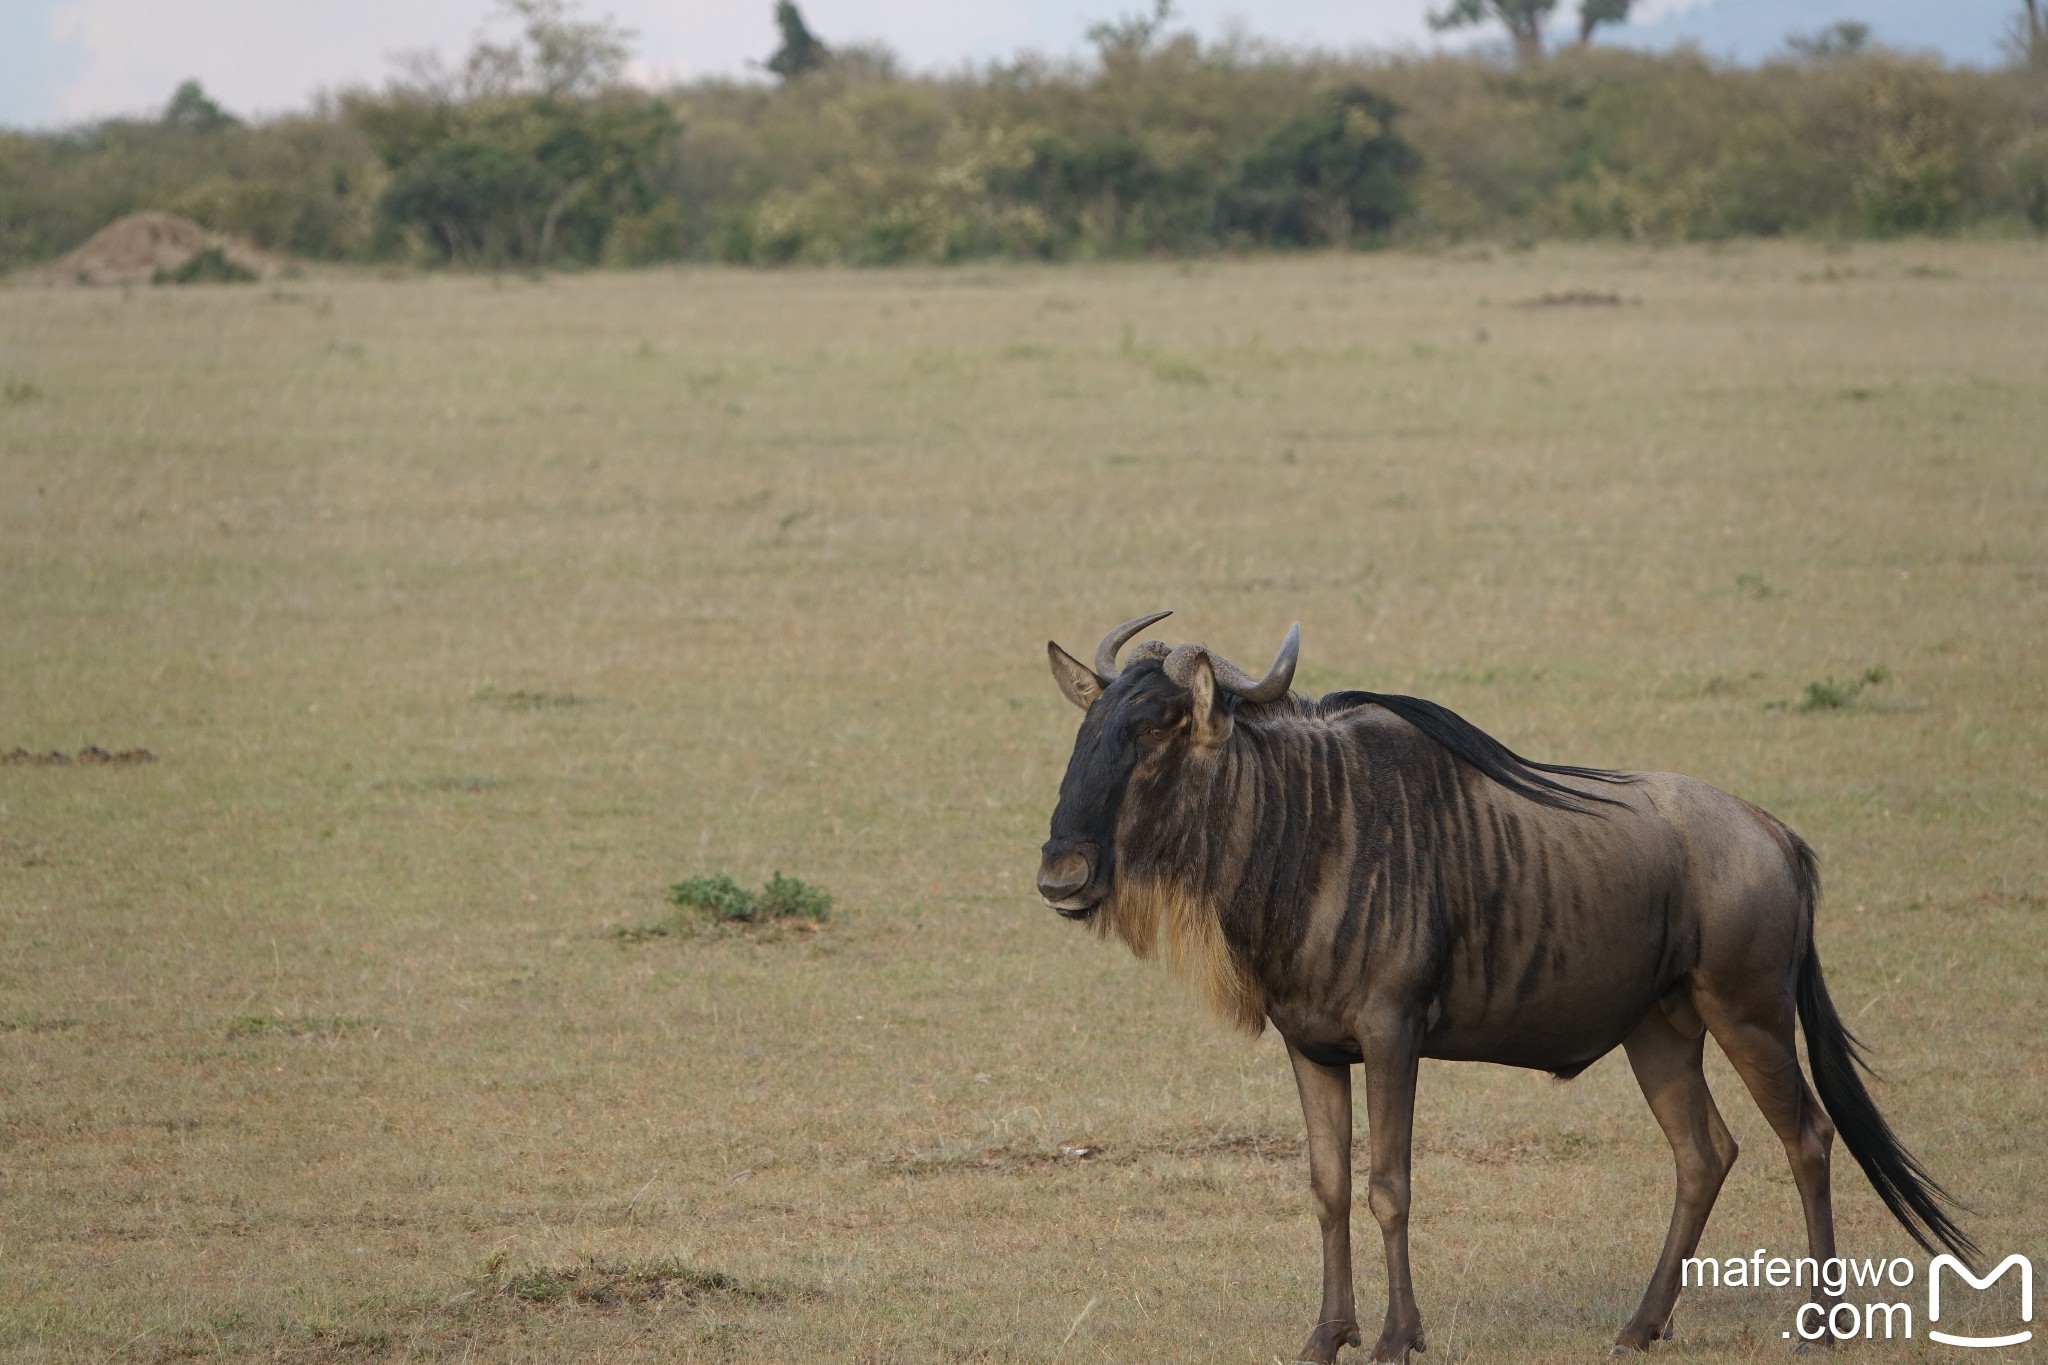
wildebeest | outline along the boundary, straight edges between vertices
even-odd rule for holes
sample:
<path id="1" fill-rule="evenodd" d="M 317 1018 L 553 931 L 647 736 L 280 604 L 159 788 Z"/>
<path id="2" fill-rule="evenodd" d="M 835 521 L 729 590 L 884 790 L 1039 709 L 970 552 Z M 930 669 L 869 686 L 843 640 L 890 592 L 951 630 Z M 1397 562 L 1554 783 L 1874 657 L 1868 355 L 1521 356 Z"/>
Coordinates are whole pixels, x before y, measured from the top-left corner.
<path id="1" fill-rule="evenodd" d="M 1270 1021 L 1286 1043 L 1306 1120 L 1311 1186 L 1324 1246 L 1321 1308 L 1299 1359 L 1325 1364 L 1359 1337 L 1350 1258 L 1351 1066 L 1363 1064 L 1371 1151 L 1367 1203 L 1383 1231 L 1389 1304 L 1371 1359 L 1396 1362 L 1425 1347 L 1407 1248 L 1413 1103 L 1420 1057 L 1488 1061 L 1574 1076 L 1619 1044 L 1676 1156 L 1677 1192 L 1666 1241 L 1640 1306 L 1616 1339 L 1617 1355 L 1667 1335 L 1682 1273 L 1737 1152 L 1703 1078 L 1704 1034 L 1713 1034 L 1786 1149 L 1816 1263 L 1835 1255 L 1829 1153 L 1837 1130 L 1885 1204 L 1923 1248 L 1938 1242 L 1974 1263 L 1977 1249 L 1942 1206 L 1949 1198 L 1895 1137 L 1858 1077 L 1859 1049 L 1830 1002 L 1813 942 L 1817 860 L 1800 836 L 1759 808 L 1690 777 L 1529 762 L 1447 709 L 1419 698 L 1346 691 L 1311 700 L 1289 692 L 1300 644 L 1297 624 L 1262 680 L 1199 645 L 1142 642 L 1119 669 L 1117 653 L 1164 612 L 1120 624 L 1100 642 L 1091 668 L 1049 642 L 1050 667 L 1063 694 L 1085 712 L 1044 846 L 1036 886 L 1053 909 L 1120 938 L 1142 958 L 1160 951 L 1226 1019 L 1256 1034 Z M 1794 1016 L 1804 1028 L 1818 1102 L 1795 1055 Z"/>

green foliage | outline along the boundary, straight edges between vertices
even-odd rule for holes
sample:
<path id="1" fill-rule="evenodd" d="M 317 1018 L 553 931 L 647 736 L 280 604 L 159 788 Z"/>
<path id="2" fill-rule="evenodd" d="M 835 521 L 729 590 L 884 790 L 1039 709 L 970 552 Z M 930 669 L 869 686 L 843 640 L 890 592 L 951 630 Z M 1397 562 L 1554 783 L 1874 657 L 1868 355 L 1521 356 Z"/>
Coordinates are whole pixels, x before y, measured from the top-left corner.
<path id="1" fill-rule="evenodd" d="M 305 116 L 249 126 L 206 116 L 196 86 L 160 121 L 113 121 L 57 134 L 0 134 L 0 267 L 48 259 L 124 213 L 162 207 L 274 250 L 327 259 L 404 259 L 487 267 L 715 259 L 748 264 L 943 262 L 990 256 L 1060 259 L 1479 237 L 1672 240 L 1808 233 L 1833 237 L 2048 229 L 2048 90 L 2030 69 L 1954 69 L 1835 36 L 1754 69 L 1720 65 L 1692 51 L 1655 55 L 1581 45 L 1514 67 L 1475 57 L 1348 59 L 1200 40 L 1170 29 L 1166 6 L 1096 27 L 1096 60 L 1062 63 L 1033 58 L 948 77 L 902 76 L 887 53 L 853 46 L 825 55 L 797 12 L 787 14 L 817 59 L 775 87 L 707 80 L 656 96 L 620 85 L 628 34 L 578 17 L 563 0 L 515 0 L 501 14 L 519 26 L 508 41 L 483 41 L 452 70 L 420 58 L 387 90 L 351 92 Z M 1580 0 L 1582 34 L 1627 12 L 1622 0 Z M 1442 22 L 1508 18 L 1491 0 L 1442 12 Z"/>
<path id="2" fill-rule="evenodd" d="M 697 876 L 670 886 L 669 898 L 676 905 L 705 912 L 713 918 L 722 921 L 751 921 L 759 908 L 756 894 L 738 885 L 727 873 Z"/>
<path id="3" fill-rule="evenodd" d="M 685 224 L 680 204 L 673 198 L 658 198 L 645 212 L 624 214 L 614 220 L 604 238 L 603 264 L 616 267 L 630 267 L 677 259 L 683 255 L 685 244 Z"/>
<path id="4" fill-rule="evenodd" d="M 425 228 L 449 260 L 500 262 L 517 253 L 527 235 L 526 207 L 542 193 L 537 165 L 503 145 L 478 139 L 454 137 L 427 150 L 398 167 L 381 203 L 381 210 L 395 222 Z"/>
<path id="5" fill-rule="evenodd" d="M 377 202 L 387 175 L 358 127 L 334 108 L 257 125 L 231 123 L 203 131 L 152 121 L 114 120 L 60 133 L 0 133 L 0 269 L 61 255 L 116 218 L 144 209 L 166 209 L 271 250 L 314 259 L 362 258 L 374 253 L 378 223 Z"/>
<path id="6" fill-rule="evenodd" d="M 2036 232 L 2048 232 L 2048 128 L 2025 133 L 2005 149 L 2000 157 L 1999 168 L 2008 185 L 2013 202 L 2028 223 Z"/>
<path id="7" fill-rule="evenodd" d="M 821 923 L 829 919 L 831 898 L 829 894 L 796 878 L 786 878 L 777 870 L 766 884 L 759 901 L 759 917 L 766 919 L 798 917 Z"/>
<path id="8" fill-rule="evenodd" d="M 1397 109 L 1392 101 L 1358 85 L 1340 90 L 1323 110 L 1293 119 L 1249 154 L 1222 200 L 1226 229 L 1246 233 L 1254 241 L 1277 245 L 1349 245 L 1362 236 L 1383 235 L 1410 211 L 1421 158 L 1391 127 Z"/>
<path id="9" fill-rule="evenodd" d="M 1803 697 L 1795 709 L 1804 712 L 1841 709 L 1853 706 L 1866 688 L 1887 682 L 1892 674 L 1884 666 L 1876 666 L 1865 670 L 1861 677 L 1839 682 L 1832 677 L 1807 683 Z"/>
<path id="10" fill-rule="evenodd" d="M 619 257 L 632 262 L 674 254 L 663 247 L 662 214 L 651 178 L 661 169 L 674 139 L 674 117 L 668 102 L 621 87 L 631 34 L 609 22 L 578 19 L 565 0 L 501 0 L 500 15 L 520 24 L 518 39 L 504 44 L 480 39 L 458 71 L 449 72 L 430 56 L 407 59 L 408 78 L 380 96 L 357 92 L 342 101 L 342 111 L 375 151 L 389 179 L 378 201 L 381 223 L 376 248 L 383 255 L 404 250 L 407 243 L 432 260 L 470 264 L 543 264 L 562 259 L 588 263 Z M 631 223 L 632 240 L 608 251 L 606 241 L 615 225 Z"/>
<path id="11" fill-rule="evenodd" d="M 559 258 L 593 263 L 604 256 L 606 238 L 620 221 L 634 219 L 641 249 L 656 250 L 660 230 L 651 175 L 674 137 L 674 120 L 668 104 L 652 97 L 622 92 L 592 99 L 563 101 L 543 92 L 444 106 L 406 96 L 378 104 L 359 102 L 358 117 L 392 173 L 379 207 L 389 223 L 414 230 L 437 260 L 476 264 L 544 264 Z"/>
<path id="12" fill-rule="evenodd" d="M 764 923 L 795 918 L 822 924 L 830 918 L 831 895 L 796 878 L 787 878 L 777 871 L 759 893 L 741 887 L 727 874 L 700 875 L 674 885 L 668 890 L 671 901 L 682 908 L 694 910 L 715 923 L 736 924 Z"/>
<path id="13" fill-rule="evenodd" d="M 409 60 L 411 79 L 378 97 L 358 93 L 345 101 L 348 114 L 376 150 L 391 179 L 378 204 L 386 226 L 409 237 L 429 258 L 453 263 L 499 265 L 618 259 L 631 263 L 672 255 L 676 233 L 663 227 L 679 210 L 660 211 L 654 181 L 673 145 L 676 121 L 668 102 L 621 86 L 631 35 L 608 21 L 581 20 L 565 0 L 501 0 L 500 15 L 520 24 L 519 37 L 508 44 L 479 40 L 458 73 L 445 71 L 432 57 Z M 607 249 L 607 239 L 618 225 L 629 225 L 629 239 Z"/>
<path id="14" fill-rule="evenodd" d="M 257 272 L 229 258 L 218 245 L 210 245 L 200 250 L 176 268 L 159 268 L 154 274 L 152 282 L 156 284 L 185 285 L 199 283 L 242 283 L 257 280 Z"/>

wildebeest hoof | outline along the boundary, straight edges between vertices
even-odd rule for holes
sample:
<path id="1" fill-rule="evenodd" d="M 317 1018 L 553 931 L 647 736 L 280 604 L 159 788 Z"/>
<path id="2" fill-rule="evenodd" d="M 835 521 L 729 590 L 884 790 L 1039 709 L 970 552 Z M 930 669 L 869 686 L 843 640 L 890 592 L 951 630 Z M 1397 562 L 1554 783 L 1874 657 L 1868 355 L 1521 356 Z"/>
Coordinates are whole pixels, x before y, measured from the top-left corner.
<path id="1" fill-rule="evenodd" d="M 1318 1326 L 1297 1354 L 1296 1365 L 1332 1365 L 1345 1344 L 1356 1346 L 1360 1344 L 1361 1338 L 1358 1328 L 1338 1322 L 1328 1322 Z"/>
<path id="2" fill-rule="evenodd" d="M 1641 1327 L 1631 1323 L 1618 1337 L 1610 1352 L 1612 1357 L 1621 1357 L 1646 1352 L 1659 1340 L 1669 1340 L 1673 1334 L 1669 1320 L 1661 1327 Z"/>
<path id="3" fill-rule="evenodd" d="M 1377 1365 L 1409 1365 L 1411 1352 L 1426 1353 L 1429 1348 L 1419 1327 L 1405 1340 L 1391 1329 L 1385 1330 L 1368 1358 Z"/>

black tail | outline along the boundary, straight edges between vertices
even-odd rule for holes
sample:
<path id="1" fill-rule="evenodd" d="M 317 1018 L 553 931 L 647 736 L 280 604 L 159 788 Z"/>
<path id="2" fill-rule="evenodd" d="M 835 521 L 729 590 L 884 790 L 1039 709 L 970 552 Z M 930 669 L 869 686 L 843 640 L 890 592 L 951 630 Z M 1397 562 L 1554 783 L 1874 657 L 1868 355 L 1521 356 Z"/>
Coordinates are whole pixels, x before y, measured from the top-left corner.
<path id="1" fill-rule="evenodd" d="M 1844 1026 L 1826 990 L 1819 958 L 1810 938 L 1797 980 L 1797 1011 L 1806 1038 L 1809 1066 L 1821 1101 L 1843 1141 L 1888 1209 L 1921 1247 L 1934 1252 L 1936 1241 L 1974 1269 L 1982 1258 L 1977 1244 L 1959 1228 L 1944 1206 L 1959 1207 L 1899 1141 L 1864 1086 L 1857 1068 L 1867 1069 L 1859 1042 Z M 1792 835 L 1801 891 L 1809 912 L 1818 893 L 1817 863 L 1809 846 Z"/>

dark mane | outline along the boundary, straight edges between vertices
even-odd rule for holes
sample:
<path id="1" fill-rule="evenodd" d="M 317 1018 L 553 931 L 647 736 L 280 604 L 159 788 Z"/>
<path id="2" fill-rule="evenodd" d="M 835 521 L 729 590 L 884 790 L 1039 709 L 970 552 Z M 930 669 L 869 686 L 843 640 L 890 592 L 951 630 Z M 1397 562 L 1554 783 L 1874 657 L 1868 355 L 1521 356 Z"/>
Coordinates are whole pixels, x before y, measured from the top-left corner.
<path id="1" fill-rule="evenodd" d="M 1559 776 L 1609 784 L 1626 784 L 1636 780 L 1631 775 L 1603 769 L 1544 763 L 1526 759 L 1448 708 L 1423 698 L 1346 690 L 1326 695 L 1314 702 L 1302 702 L 1303 713 L 1328 718 L 1367 705 L 1376 705 L 1402 718 L 1457 758 L 1499 785 L 1543 806 L 1586 813 L 1590 803 L 1621 805 L 1618 800 L 1573 788 L 1555 779 Z"/>

